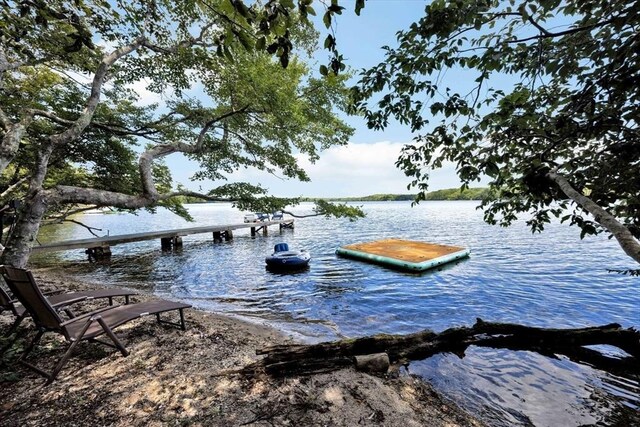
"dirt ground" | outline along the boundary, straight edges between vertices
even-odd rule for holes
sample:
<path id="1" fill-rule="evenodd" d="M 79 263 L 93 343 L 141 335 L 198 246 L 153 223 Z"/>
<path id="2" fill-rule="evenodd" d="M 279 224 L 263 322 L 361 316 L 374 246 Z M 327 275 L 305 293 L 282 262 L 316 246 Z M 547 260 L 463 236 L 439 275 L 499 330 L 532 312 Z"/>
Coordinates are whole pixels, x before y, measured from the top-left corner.
<path id="1" fill-rule="evenodd" d="M 167 425 L 226 426 L 476 426 L 483 425 L 437 394 L 427 383 L 410 376 L 374 376 L 347 369 L 325 374 L 281 379 L 268 377 L 254 378 L 225 374 L 225 370 L 240 368 L 256 360 L 255 350 L 273 344 L 292 342 L 278 331 L 232 318 L 190 309 L 186 311 L 187 331 L 156 323 L 152 316 L 118 327 L 116 332 L 131 353 L 125 358 L 116 350 L 99 344 L 82 342 L 53 385 L 45 387 L 43 378 L 15 363 L 16 356 L 26 342 L 23 338 L 0 358 L 0 426 L 163 426 Z M 50 367 L 64 352 L 64 340 L 52 334 L 47 338 L 30 359 L 40 366 Z M 79 290 L 94 287 L 62 280 L 49 271 L 34 271 L 43 289 Z M 10 314 L 0 315 L 0 335 L 6 331 L 12 320 Z M 32 324 L 27 320 L 20 329 L 32 336 Z M 134 302 L 149 299 L 149 296 L 134 297 Z M 84 306 L 85 311 L 96 308 L 96 304 Z"/>

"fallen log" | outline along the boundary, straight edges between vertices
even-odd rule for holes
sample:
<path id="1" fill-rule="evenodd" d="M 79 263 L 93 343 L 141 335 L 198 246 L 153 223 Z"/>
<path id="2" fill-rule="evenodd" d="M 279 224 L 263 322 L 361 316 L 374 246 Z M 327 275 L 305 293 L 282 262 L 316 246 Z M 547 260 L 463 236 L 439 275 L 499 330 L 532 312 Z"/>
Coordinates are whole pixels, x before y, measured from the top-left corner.
<path id="1" fill-rule="evenodd" d="M 380 372 L 385 362 L 394 365 L 406 364 L 413 360 L 421 360 L 439 353 L 453 353 L 462 358 L 468 346 L 475 346 L 533 351 L 548 356 L 564 355 L 575 361 L 590 364 L 597 368 L 616 373 L 627 372 L 640 373 L 640 332 L 632 328 L 624 329 L 618 324 L 572 329 L 539 328 L 515 324 L 487 322 L 478 319 L 472 327 L 450 328 L 438 334 L 428 330 L 408 335 L 395 335 L 381 334 L 367 337 L 308 345 L 277 345 L 258 350 L 256 354 L 266 356 L 259 361 L 245 368 L 245 372 L 263 371 L 272 375 L 308 374 L 328 371 L 353 366 Z M 617 347 L 630 355 L 619 358 L 606 357 L 597 351 L 584 347 L 603 344 Z"/>

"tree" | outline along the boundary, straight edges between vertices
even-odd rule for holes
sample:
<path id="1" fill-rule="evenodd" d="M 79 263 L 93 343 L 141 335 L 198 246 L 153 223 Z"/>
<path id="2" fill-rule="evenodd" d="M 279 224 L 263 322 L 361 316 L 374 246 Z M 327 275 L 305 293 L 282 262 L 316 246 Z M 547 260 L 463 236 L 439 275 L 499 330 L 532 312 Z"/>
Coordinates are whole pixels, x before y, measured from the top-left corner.
<path id="1" fill-rule="evenodd" d="M 503 1 L 437 0 L 425 7 L 425 16 L 398 34 L 398 48 L 385 47 L 385 61 L 361 74 L 358 85 L 353 89 L 353 109 L 366 117 L 371 128 L 383 129 L 393 117 L 417 133 L 414 143 L 406 146 L 397 162 L 424 196 L 427 186 L 428 170 L 442 166 L 445 161 L 454 163 L 464 188 L 484 175 L 492 178 L 490 197 L 482 203 L 486 222 L 508 226 L 522 213 L 529 214 L 528 224 L 534 232 L 541 231 L 553 216 L 581 228 L 581 236 L 605 232 L 616 239 L 627 255 L 640 263 L 640 84 L 640 37 L 640 3 L 619 0 L 573 0 Z M 447 85 L 446 74 L 457 76 Z"/>
<path id="2" fill-rule="evenodd" d="M 59 221 L 86 205 L 133 210 L 163 206 L 188 218 L 179 196 L 193 196 L 209 200 L 232 200 L 241 208 L 264 207 L 279 209 L 298 200 L 267 197 L 265 188 L 247 183 L 227 183 L 202 194 L 174 186 L 164 158 L 177 152 L 201 164 L 195 179 L 225 180 L 240 168 L 251 167 L 290 178 L 309 180 L 307 174 L 298 166 L 295 155 L 301 153 L 316 161 L 322 148 L 345 143 L 353 130 L 336 117 L 333 109 L 345 107 L 345 76 L 327 72 L 320 78 L 314 78 L 304 60 L 305 53 L 315 48 L 317 37 L 306 17 L 314 13 L 309 0 L 256 3 L 249 7 L 239 0 L 110 2 L 101 0 L 49 1 L 4 2 L 0 10 L 0 164 L 2 200 L 18 197 L 24 202 L 2 258 L 5 264 L 24 266 L 43 219 L 52 215 Z M 141 106 L 132 85 L 141 83 L 166 99 L 163 103 Z M 318 214 L 360 216 L 363 212 L 330 205 L 318 207 Z M 343 9 L 334 2 L 324 14 L 328 22 Z M 332 58 L 332 70 L 341 70 L 339 58 Z"/>

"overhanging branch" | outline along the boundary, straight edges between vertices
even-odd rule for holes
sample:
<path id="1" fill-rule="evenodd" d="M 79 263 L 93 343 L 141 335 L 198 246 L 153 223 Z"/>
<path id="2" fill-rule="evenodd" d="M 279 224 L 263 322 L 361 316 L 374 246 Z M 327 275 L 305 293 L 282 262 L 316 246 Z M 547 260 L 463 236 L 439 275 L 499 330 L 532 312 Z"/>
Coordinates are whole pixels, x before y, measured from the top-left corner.
<path id="1" fill-rule="evenodd" d="M 64 144 L 77 138 L 86 128 L 90 123 L 100 100 L 101 91 L 108 72 L 112 65 L 117 62 L 120 58 L 130 54 L 139 48 L 145 40 L 143 37 L 139 37 L 130 44 L 123 46 L 104 56 L 94 75 L 91 88 L 91 92 L 86 101 L 84 110 L 71 126 L 57 135 L 53 135 L 50 139 L 54 144 Z"/>
<path id="2" fill-rule="evenodd" d="M 640 264 L 640 243 L 633 235 L 628 228 L 621 223 L 612 215 L 588 197 L 575 190 L 564 176 L 558 173 L 556 168 L 547 173 L 547 177 L 556 183 L 566 196 L 578 204 L 593 216 L 596 221 L 612 234 L 624 251 L 629 256 Z"/>

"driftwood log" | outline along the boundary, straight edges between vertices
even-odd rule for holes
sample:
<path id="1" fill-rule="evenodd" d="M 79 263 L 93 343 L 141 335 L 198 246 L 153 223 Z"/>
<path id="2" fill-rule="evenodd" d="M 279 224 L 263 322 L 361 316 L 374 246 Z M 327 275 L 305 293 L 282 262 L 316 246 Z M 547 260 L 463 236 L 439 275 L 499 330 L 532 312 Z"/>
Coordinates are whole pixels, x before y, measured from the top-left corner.
<path id="1" fill-rule="evenodd" d="M 258 350 L 257 354 L 266 357 L 244 369 L 245 373 L 265 372 L 275 376 L 326 372 L 355 365 L 358 369 L 376 372 L 385 371 L 390 364 L 397 366 L 408 363 L 413 360 L 421 360 L 439 353 L 453 353 L 462 358 L 468 346 L 475 346 L 533 351 L 551 357 L 564 355 L 577 362 L 587 363 L 597 368 L 616 373 L 640 373 L 640 332 L 632 328 L 624 329 L 618 324 L 610 324 L 601 326 L 575 329 L 559 329 L 539 328 L 513 324 L 486 322 L 478 318 L 474 326 L 452 328 L 439 333 L 427 330 L 407 335 L 381 335 L 309 345 L 277 345 Z M 611 345 L 623 350 L 628 356 L 617 358 L 606 356 L 595 350 L 584 346 Z"/>

